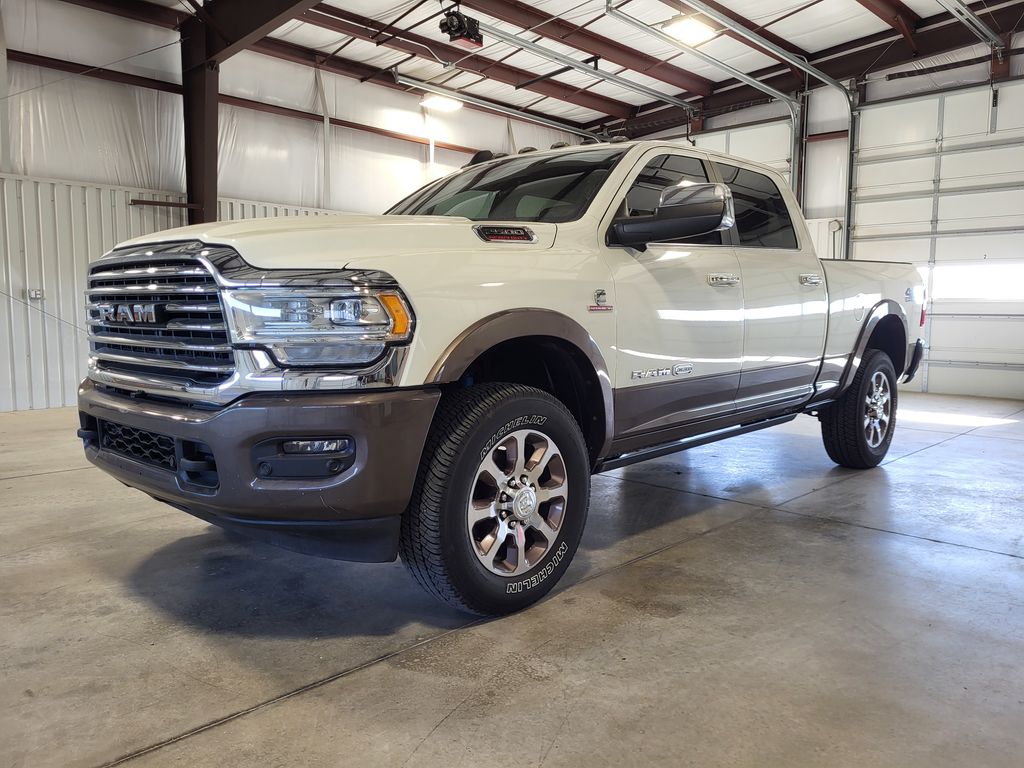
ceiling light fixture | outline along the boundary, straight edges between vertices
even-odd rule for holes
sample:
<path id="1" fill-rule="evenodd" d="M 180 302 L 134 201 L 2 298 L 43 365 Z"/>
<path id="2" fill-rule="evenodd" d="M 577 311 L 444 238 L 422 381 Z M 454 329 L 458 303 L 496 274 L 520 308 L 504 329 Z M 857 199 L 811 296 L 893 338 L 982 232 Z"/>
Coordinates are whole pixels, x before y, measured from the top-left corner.
<path id="1" fill-rule="evenodd" d="M 420 106 L 427 109 L 442 112 L 453 112 L 462 108 L 463 102 L 440 95 L 428 95 L 421 100 Z"/>
<path id="2" fill-rule="evenodd" d="M 662 27 L 663 31 L 679 40 L 683 43 L 690 46 L 696 46 L 708 41 L 716 36 L 716 32 L 708 25 L 691 16 L 692 17 L 677 17 L 665 23 Z"/>

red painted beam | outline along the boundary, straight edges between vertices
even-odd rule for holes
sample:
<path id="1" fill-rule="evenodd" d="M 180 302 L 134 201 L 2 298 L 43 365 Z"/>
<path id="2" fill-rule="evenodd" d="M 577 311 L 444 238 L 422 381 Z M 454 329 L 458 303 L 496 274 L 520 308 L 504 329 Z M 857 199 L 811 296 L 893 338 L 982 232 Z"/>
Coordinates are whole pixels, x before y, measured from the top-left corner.
<path id="1" fill-rule="evenodd" d="M 181 94 L 183 89 L 179 84 L 89 65 L 66 61 L 45 56 L 11 49 L 7 49 L 7 60 L 37 66 L 78 75 L 85 75 L 97 79 L 172 93 Z"/>
<path id="2" fill-rule="evenodd" d="M 714 0 L 703 0 L 706 4 L 727 17 L 738 25 L 752 31 L 756 31 L 760 36 L 792 54 L 806 58 L 811 54 L 762 26 L 757 25 L 748 19 Z M 685 0 L 671 0 L 668 4 L 676 7 L 680 10 L 685 10 Z M 703 19 L 713 27 L 716 25 L 711 20 Z M 725 32 L 731 36 L 735 36 L 735 33 Z M 746 42 L 743 37 L 736 38 Z M 748 41 L 746 44 L 751 45 Z"/>
<path id="3" fill-rule="evenodd" d="M 326 56 L 318 51 L 277 39 L 267 37 L 250 47 L 252 51 L 363 81 L 372 81 L 374 84 L 407 92 L 406 86 L 398 85 L 389 73 L 371 65 L 334 56 Z M 519 111 L 552 119 L 549 115 L 537 111 L 515 107 Z M 466 108 L 489 112 L 485 107 L 466 104 Z M 580 127 L 577 123 L 567 120 L 561 120 L 567 125 Z M 511 106 L 495 101 L 496 106 Z M 491 112 L 504 117 L 508 117 L 498 112 Z"/>
<path id="4" fill-rule="evenodd" d="M 744 17 L 711 0 L 704 0 L 710 5 L 738 25 L 756 32 L 767 40 L 795 55 L 805 58 L 811 55 L 799 47 L 785 40 L 769 30 L 759 27 Z M 789 67 L 796 81 L 802 83 L 804 79 L 803 72 L 772 51 L 746 39 L 736 31 L 722 26 L 712 19 L 696 14 L 701 21 L 717 32 L 729 37 L 762 54 L 782 63 Z M 685 0 L 663 0 L 667 4 L 682 13 L 692 13 L 692 9 L 685 4 Z"/>
<path id="5" fill-rule="evenodd" d="M 809 143 L 819 142 L 833 140 L 844 139 L 844 140 L 848 138 L 848 130 L 838 130 L 836 131 L 826 132 L 807 135 L 805 140 Z"/>
<path id="6" fill-rule="evenodd" d="M 250 47 L 276 29 L 303 13 L 316 4 L 317 0 L 218 0 L 202 5 L 202 17 L 209 17 L 203 24 L 208 28 L 206 61 L 221 63 L 235 54 Z"/>
<path id="7" fill-rule="evenodd" d="M 914 54 L 901 46 L 892 45 L 893 33 L 888 30 L 820 51 L 812 55 L 810 63 L 836 80 L 843 81 L 904 64 L 914 60 Z M 949 22 L 952 15 L 944 13 L 923 19 L 915 36 L 921 57 L 933 56 L 975 44 L 978 39 L 962 24 Z M 641 108 L 641 114 L 621 124 L 609 124 L 617 130 L 625 130 L 626 135 L 634 138 L 658 131 L 685 125 L 688 117 L 684 111 L 675 107 L 660 108 L 653 104 Z M 749 86 L 740 85 L 717 93 L 703 101 L 703 107 L 710 114 L 767 102 L 764 94 Z M 994 28 L 1011 29 L 1020 18 L 1021 4 L 1015 4 L 992 10 L 974 6 L 975 12 Z M 785 89 L 789 83 L 790 74 L 779 75 L 777 66 L 749 73 L 774 88 Z"/>
<path id="8" fill-rule="evenodd" d="M 629 46 L 609 39 L 574 24 L 552 16 L 517 0 L 461 0 L 462 8 L 470 8 L 510 24 L 527 29 L 534 33 L 556 41 L 642 74 L 672 85 L 690 94 L 706 96 L 712 92 L 714 85 L 710 80 L 682 69 L 655 57 L 643 53 Z"/>
<path id="9" fill-rule="evenodd" d="M 171 93 L 182 94 L 182 86 L 173 82 L 138 76 L 79 63 L 62 60 L 8 48 L 6 57 L 11 61 L 79 75 L 101 80 Z M 322 115 L 244 98 L 221 94 L 217 97 L 220 103 L 266 113 L 321 123 L 323 119 Z M 389 130 L 366 124 L 330 117 L 332 125 L 424 145 L 429 144 L 428 138 Z M 470 154 L 475 153 L 478 149 L 436 140 L 435 147 Z M 154 205 L 159 204 L 151 201 L 139 201 L 138 205 Z M 193 204 L 177 204 L 183 206 Z"/>
<path id="10" fill-rule="evenodd" d="M 476 54 L 467 56 L 466 50 L 406 31 L 390 29 L 380 45 L 433 61 L 430 51 L 440 58 L 453 62 L 457 61 L 460 69 L 475 72 L 495 81 L 516 86 L 535 78 L 537 74 Z M 387 26 L 383 23 L 321 3 L 299 17 L 301 21 L 369 42 L 376 42 L 378 34 Z M 608 115 L 624 119 L 632 116 L 634 109 L 632 105 L 607 97 L 587 92 L 554 80 L 543 80 L 523 87 L 527 90 Z"/>
<path id="11" fill-rule="evenodd" d="M 921 20 L 917 13 L 912 10 L 899 0 L 858 0 L 859 4 L 885 22 L 902 35 L 915 55 L 918 51 L 914 33 Z"/>

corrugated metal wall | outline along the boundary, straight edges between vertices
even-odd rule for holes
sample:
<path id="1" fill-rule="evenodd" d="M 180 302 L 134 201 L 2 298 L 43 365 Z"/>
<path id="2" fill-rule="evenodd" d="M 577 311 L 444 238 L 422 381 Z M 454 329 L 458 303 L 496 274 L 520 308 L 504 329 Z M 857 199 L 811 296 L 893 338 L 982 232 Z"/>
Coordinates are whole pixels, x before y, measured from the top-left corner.
<path id="1" fill-rule="evenodd" d="M 75 403 L 77 385 L 85 369 L 87 353 L 84 324 L 84 279 L 88 263 L 125 239 L 186 224 L 184 209 L 131 205 L 133 199 L 183 202 L 183 195 L 130 188 L 45 180 L 0 173 L 0 412 L 66 406 Z M 322 215 L 330 211 L 231 199 L 219 200 L 219 215 L 222 220 L 277 216 Z M 29 299 L 31 290 L 42 290 L 42 299 Z"/>

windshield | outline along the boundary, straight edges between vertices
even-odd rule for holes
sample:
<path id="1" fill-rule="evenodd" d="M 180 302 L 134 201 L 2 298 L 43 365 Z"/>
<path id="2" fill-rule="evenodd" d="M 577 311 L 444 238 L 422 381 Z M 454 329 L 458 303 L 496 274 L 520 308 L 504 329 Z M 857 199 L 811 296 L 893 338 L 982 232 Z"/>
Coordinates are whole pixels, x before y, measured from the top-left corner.
<path id="1" fill-rule="evenodd" d="M 544 155 L 519 155 L 500 162 L 469 168 L 425 187 L 387 211 L 390 215 L 438 215 L 462 217 L 477 221 L 567 222 L 577 219 L 583 214 L 619 159 L 626 153 L 626 147 L 583 150 Z"/>

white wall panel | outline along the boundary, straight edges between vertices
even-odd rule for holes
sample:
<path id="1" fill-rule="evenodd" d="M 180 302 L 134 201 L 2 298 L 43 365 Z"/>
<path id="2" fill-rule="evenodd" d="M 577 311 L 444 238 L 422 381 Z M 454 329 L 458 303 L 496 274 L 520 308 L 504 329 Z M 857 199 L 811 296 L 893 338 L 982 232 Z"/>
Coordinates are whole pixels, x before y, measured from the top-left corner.
<path id="1" fill-rule="evenodd" d="M 832 231 L 832 225 L 841 223 L 841 219 L 833 218 L 806 219 L 809 233 L 817 256 L 824 259 L 842 259 L 843 235 L 842 230 Z"/>
<path id="2" fill-rule="evenodd" d="M 862 112 L 858 145 L 859 154 L 863 158 L 900 152 L 911 152 L 932 149 L 937 136 L 937 119 L 939 104 L 937 97 L 896 104 L 881 108 L 868 109 Z"/>
<path id="3" fill-rule="evenodd" d="M 727 131 L 701 134 L 695 137 L 695 144 L 698 148 L 718 152 L 727 152 L 729 135 Z"/>
<path id="4" fill-rule="evenodd" d="M 917 192 L 930 193 L 933 187 L 934 169 L 934 158 L 924 157 L 882 163 L 861 165 L 857 170 L 857 199 L 868 199 L 877 196 L 908 192 Z"/>
<path id="5" fill-rule="evenodd" d="M 938 238 L 935 242 L 935 262 L 968 261 L 990 261 L 1008 259 L 1020 260 L 1024 255 L 1024 232 L 1014 233 L 982 234 L 952 238 Z"/>
<path id="6" fill-rule="evenodd" d="M 12 62 L 8 65 L 10 96 L 8 101 L 13 171 L 22 174 L 154 189 L 184 189 L 184 162 L 182 100 L 178 95 L 86 78 L 68 78 L 65 74 L 38 67 Z"/>
<path id="7" fill-rule="evenodd" d="M 807 134 L 825 133 L 843 130 L 847 130 L 849 126 L 849 114 L 846 97 L 838 89 L 830 87 L 821 87 L 809 92 L 807 107 Z"/>
<path id="8" fill-rule="evenodd" d="M 180 56 L 177 32 L 57 0 L 3 0 L 0 4 L 5 29 L 7 46 L 12 49 L 98 66 L 151 78 L 180 82 Z M 47 82 L 68 78 L 67 73 L 49 71 Z"/>
<path id="9" fill-rule="evenodd" d="M 314 70 L 309 67 L 259 54 L 251 51 L 242 51 L 224 62 L 220 67 L 219 86 L 221 93 L 310 112 L 319 112 Z"/>
<path id="10" fill-rule="evenodd" d="M 694 137 L 698 148 L 727 153 L 770 166 L 783 173 L 788 179 L 791 148 L 791 130 L 789 120 L 751 126 L 722 129 L 700 134 Z"/>
<path id="11" fill-rule="evenodd" d="M 833 140 L 810 142 L 805 145 L 804 200 L 804 212 L 808 218 L 833 218 L 844 219 L 845 212 L 848 165 L 848 143 L 846 138 Z"/>
<path id="12" fill-rule="evenodd" d="M 775 123 L 771 124 L 730 130 L 730 153 L 740 157 L 757 161 L 781 170 L 788 170 L 791 150 L 791 129 L 789 123 Z"/>
<path id="13" fill-rule="evenodd" d="M 876 236 L 895 235 L 911 232 L 927 231 L 931 215 L 931 201 L 927 199 L 910 199 L 876 202 L 863 202 L 856 205 L 856 236 Z"/>
<path id="14" fill-rule="evenodd" d="M 942 135 L 944 139 L 960 137 L 984 137 L 989 133 L 991 118 L 991 91 L 985 89 L 948 94 L 943 100 L 943 120 Z"/>
<path id="15" fill-rule="evenodd" d="M 1018 370 L 962 365 L 953 365 L 949 366 L 936 364 L 929 367 L 929 376 L 928 391 L 943 394 L 955 394 L 985 397 L 1024 399 L 1024 388 L 1021 383 L 1022 373 Z"/>
<path id="16" fill-rule="evenodd" d="M 322 150 L 322 124 L 230 106 L 222 105 L 220 109 L 218 167 L 218 188 L 223 195 L 305 206 L 322 206 L 323 161 Z"/>
<path id="17" fill-rule="evenodd" d="M 919 239 L 910 239 L 888 240 L 882 239 L 854 243 L 854 258 L 866 260 L 908 262 L 927 265 L 932 242 L 929 237 Z"/>
<path id="18" fill-rule="evenodd" d="M 1005 147 L 988 149 L 983 151 L 955 153 L 943 157 L 941 168 L 941 189 L 946 190 L 966 187 L 985 186 L 1024 182 L 1024 151 L 1019 144 Z"/>
<path id="19" fill-rule="evenodd" d="M 429 181 L 448 172 L 449 167 L 438 163 L 432 170 L 427 164 L 428 147 L 379 136 L 360 136 L 348 129 L 334 128 L 332 144 L 332 207 L 338 210 L 381 213 Z M 466 160 L 465 156 L 447 152 L 448 157 L 457 156 Z"/>
<path id="20" fill-rule="evenodd" d="M 762 104 L 740 110 L 727 112 L 723 114 L 707 118 L 705 125 L 706 130 L 718 130 L 729 127 L 760 121 L 765 121 L 774 119 L 781 120 L 788 119 L 790 114 L 786 105 L 780 102 L 771 102 L 766 104 Z M 675 127 L 674 132 L 678 133 L 679 129 Z M 720 76 L 716 73 L 716 79 Z M 657 137 L 657 133 L 652 136 Z"/>
<path id="21" fill-rule="evenodd" d="M 886 80 L 886 75 L 895 72 L 902 72 L 927 69 L 939 65 L 951 64 L 980 56 L 987 57 L 990 51 L 983 43 L 935 56 L 917 59 L 903 65 L 873 73 L 868 77 L 867 92 L 868 99 L 872 101 L 902 97 L 918 93 L 923 93 L 970 83 L 985 83 L 989 78 L 989 66 L 987 62 L 954 68 L 949 70 L 932 72 L 924 75 Z M 938 3 L 931 0 L 929 10 L 921 16 L 928 16 L 941 11 Z"/>
<path id="22" fill-rule="evenodd" d="M 1024 83 L 1016 82 L 999 86 L 999 105 L 996 123 L 996 132 L 1017 131 L 1024 129 Z"/>
<path id="23" fill-rule="evenodd" d="M 965 230 L 982 230 L 991 228 L 1014 227 L 1024 228 L 1024 190 L 1005 190 L 951 195 L 940 197 L 938 210 L 939 216 L 938 231 Z"/>

